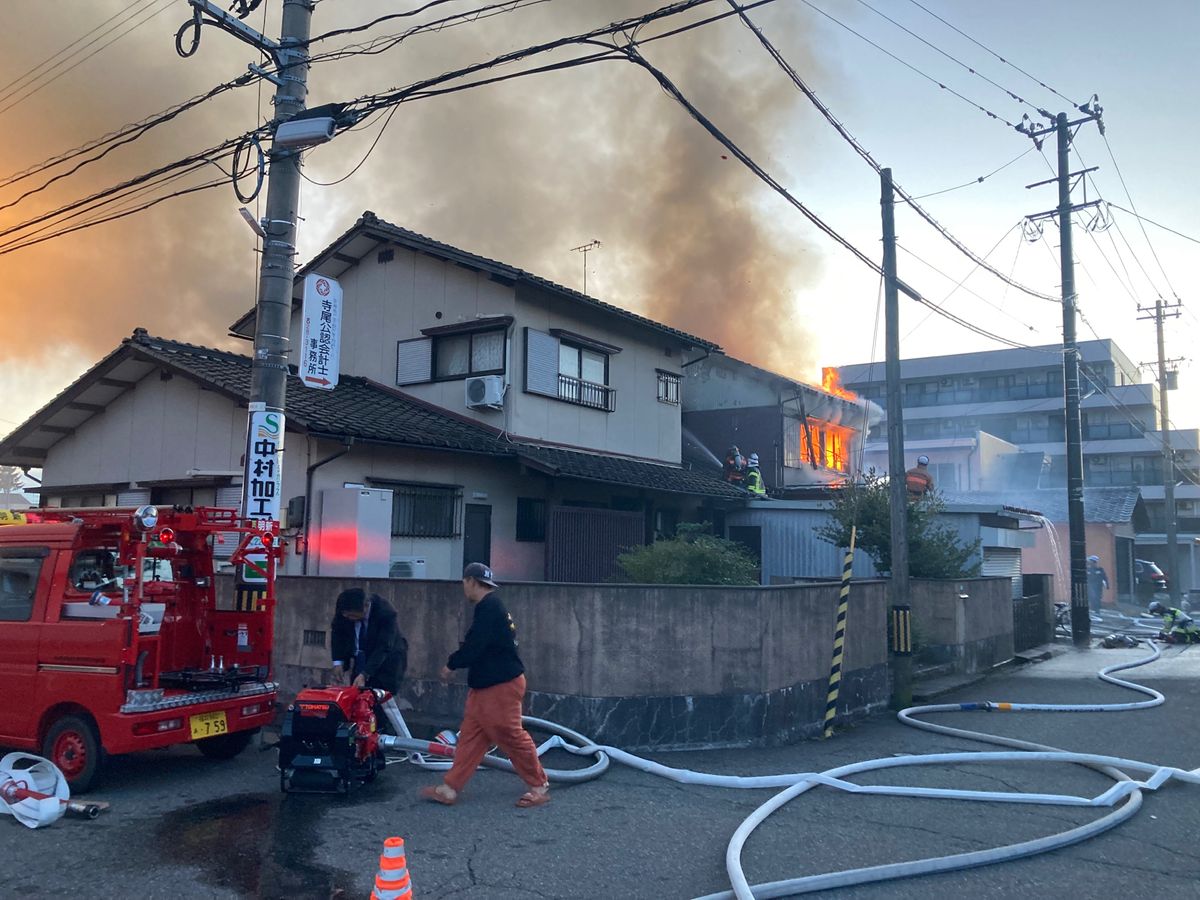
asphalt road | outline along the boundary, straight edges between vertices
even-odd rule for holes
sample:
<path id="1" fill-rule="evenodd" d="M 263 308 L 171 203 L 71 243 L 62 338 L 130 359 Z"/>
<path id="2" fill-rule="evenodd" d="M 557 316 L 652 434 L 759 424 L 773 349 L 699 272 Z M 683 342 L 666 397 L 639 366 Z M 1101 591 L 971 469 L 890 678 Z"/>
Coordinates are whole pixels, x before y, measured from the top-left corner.
<path id="1" fill-rule="evenodd" d="M 4 897 L 175 898 L 367 898 L 384 837 L 404 836 L 417 898 L 688 898 L 727 887 L 722 857 L 731 831 L 771 793 L 682 786 L 618 767 L 598 782 L 556 790 L 551 805 L 528 811 L 512 807 L 522 788 L 512 774 L 480 772 L 457 807 L 420 803 L 414 792 L 435 777 L 406 765 L 391 768 L 356 797 L 279 795 L 274 753 L 253 748 L 231 763 L 208 762 L 189 746 L 116 760 L 96 798 L 111 801 L 113 810 L 95 822 L 65 819 L 50 828 L 30 832 L 10 820 L 0 821 Z M 1076 809 L 852 796 L 818 788 L 775 814 L 748 843 L 744 866 L 752 880 L 762 881 L 994 846 L 1068 829 L 1102 813 Z M 1019 897 L 1197 897 L 1200 888 L 1200 787 L 1172 784 L 1150 795 L 1134 820 L 1084 844 L 1014 863 L 835 892 L 838 898 Z M 1068 749 L 1108 753 L 1190 768 L 1200 767 L 1200 646 L 1172 655 L 1140 680 L 1168 694 L 1163 708 L 1117 714 L 960 713 L 942 717 L 956 726 L 1014 735 Z M 883 714 L 827 740 L 781 748 L 659 754 L 658 759 L 670 765 L 727 773 L 751 774 L 816 770 L 890 754 L 989 749 L 982 745 L 918 732 Z M 1128 692 L 1095 682 L 1090 670 L 1136 651 L 1092 651 L 995 677 L 947 700 L 1097 701 L 1130 699 Z M 1095 794 L 1112 782 L 1080 766 L 1005 765 L 880 772 L 872 781 Z"/>

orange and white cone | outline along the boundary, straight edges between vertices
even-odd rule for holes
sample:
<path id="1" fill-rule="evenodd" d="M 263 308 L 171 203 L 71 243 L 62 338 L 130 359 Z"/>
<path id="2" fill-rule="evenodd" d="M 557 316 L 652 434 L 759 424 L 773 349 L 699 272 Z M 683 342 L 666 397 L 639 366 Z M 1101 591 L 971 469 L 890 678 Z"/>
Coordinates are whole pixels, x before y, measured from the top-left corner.
<path id="1" fill-rule="evenodd" d="M 380 858 L 380 868 L 370 900 L 412 900 L 411 882 L 407 868 L 404 839 L 397 837 L 391 837 L 385 840 L 383 851 Z"/>

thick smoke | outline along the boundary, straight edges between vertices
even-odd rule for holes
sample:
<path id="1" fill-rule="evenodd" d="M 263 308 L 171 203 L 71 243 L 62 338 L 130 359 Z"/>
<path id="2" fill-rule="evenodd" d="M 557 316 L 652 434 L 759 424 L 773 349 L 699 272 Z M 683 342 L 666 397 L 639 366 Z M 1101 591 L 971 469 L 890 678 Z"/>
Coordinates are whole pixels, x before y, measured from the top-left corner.
<path id="1" fill-rule="evenodd" d="M 599 238 L 604 247 L 588 257 L 589 293 L 721 343 L 731 354 L 797 376 L 811 364 L 799 311 L 790 299 L 815 273 L 816 251 L 802 236 L 794 211 L 764 188 L 663 93 L 647 73 L 627 63 L 607 62 L 401 106 L 374 154 L 353 178 L 335 187 L 304 186 L 301 258 L 312 254 L 368 207 L 389 221 L 580 287 L 583 259 L 569 248 Z M 0 306 L 10 327 L 9 351 L 42 375 L 0 378 L 5 400 L 0 433 L 42 403 L 138 325 L 178 339 L 229 346 L 225 327 L 253 303 L 255 260 L 253 235 L 237 215 L 233 191 L 223 187 L 0 259 Z M 180 60 L 171 39 L 185 12 L 182 2 L 1 116 L 7 135 L 0 153 L 0 177 L 233 77 L 254 57 L 248 47 L 207 28 L 197 57 Z M 800 97 L 743 27 L 733 19 L 646 47 L 644 52 L 720 127 L 786 182 L 805 156 L 795 145 Z M 388 54 L 313 67 L 311 103 L 345 99 L 651 9 L 656 0 L 557 0 L 411 40 Z M 250 128 L 260 118 L 257 89 L 250 87 L 206 105 L 60 185 L 0 214 L 0 228 Z M 12 0 L 11 21 L 22 23 L 0 65 L 0 83 L 13 80 L 65 42 L 128 5 L 122 0 L 91 4 L 87 21 L 66 8 L 30 0 Z M 332 180 L 348 172 L 374 137 L 373 127 L 310 153 L 305 172 L 316 180 Z M 796 64 L 812 65 L 793 13 L 782 4 L 754 14 Z M 318 5 L 313 32 L 354 24 L 397 9 L 391 1 Z M 277 33 L 280 4 L 268 0 L 266 31 Z M 728 8 L 714 2 L 688 15 L 690 21 Z M 0 188 L 0 204 L 18 191 Z M 643 39 L 669 26 L 644 29 Z"/>

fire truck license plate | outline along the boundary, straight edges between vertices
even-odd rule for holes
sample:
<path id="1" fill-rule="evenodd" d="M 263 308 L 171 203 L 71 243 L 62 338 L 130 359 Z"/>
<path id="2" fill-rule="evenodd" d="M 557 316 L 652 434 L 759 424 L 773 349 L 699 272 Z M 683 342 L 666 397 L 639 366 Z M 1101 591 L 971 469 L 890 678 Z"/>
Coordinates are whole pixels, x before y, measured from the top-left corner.
<path id="1" fill-rule="evenodd" d="M 191 738 L 195 740 L 222 735 L 228 733 L 228 727 L 225 710 L 194 715 L 189 719 Z"/>

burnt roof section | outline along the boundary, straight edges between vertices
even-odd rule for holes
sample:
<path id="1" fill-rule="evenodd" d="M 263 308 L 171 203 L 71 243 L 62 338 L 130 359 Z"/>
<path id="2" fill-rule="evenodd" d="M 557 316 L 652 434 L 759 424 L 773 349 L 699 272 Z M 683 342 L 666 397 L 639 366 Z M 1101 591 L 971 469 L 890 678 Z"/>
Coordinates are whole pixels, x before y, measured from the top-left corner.
<path id="1" fill-rule="evenodd" d="M 616 484 L 662 492 L 705 496 L 734 500 L 746 500 L 749 495 L 747 491 L 728 483 L 709 472 L 626 458 L 534 444 L 516 444 L 515 448 L 519 458 L 530 467 L 557 477 Z"/>
<path id="2" fill-rule="evenodd" d="M 531 285 L 584 306 L 610 314 L 671 337 L 687 345 L 711 351 L 719 351 L 720 347 L 715 343 L 573 290 L 550 280 L 510 265 L 460 249 L 382 220 L 373 211 L 366 211 L 351 228 L 337 238 L 296 273 L 296 284 L 302 283 L 304 276 L 333 260 L 345 267 L 342 271 L 357 263 L 361 257 L 351 257 L 340 252 L 346 243 L 364 233 L 378 242 L 367 254 L 391 244 L 440 258 L 483 272 L 504 283 Z M 252 334 L 255 310 L 251 309 L 230 326 L 231 333 L 244 337 Z M 336 278 L 340 273 L 321 269 L 323 273 Z"/>

